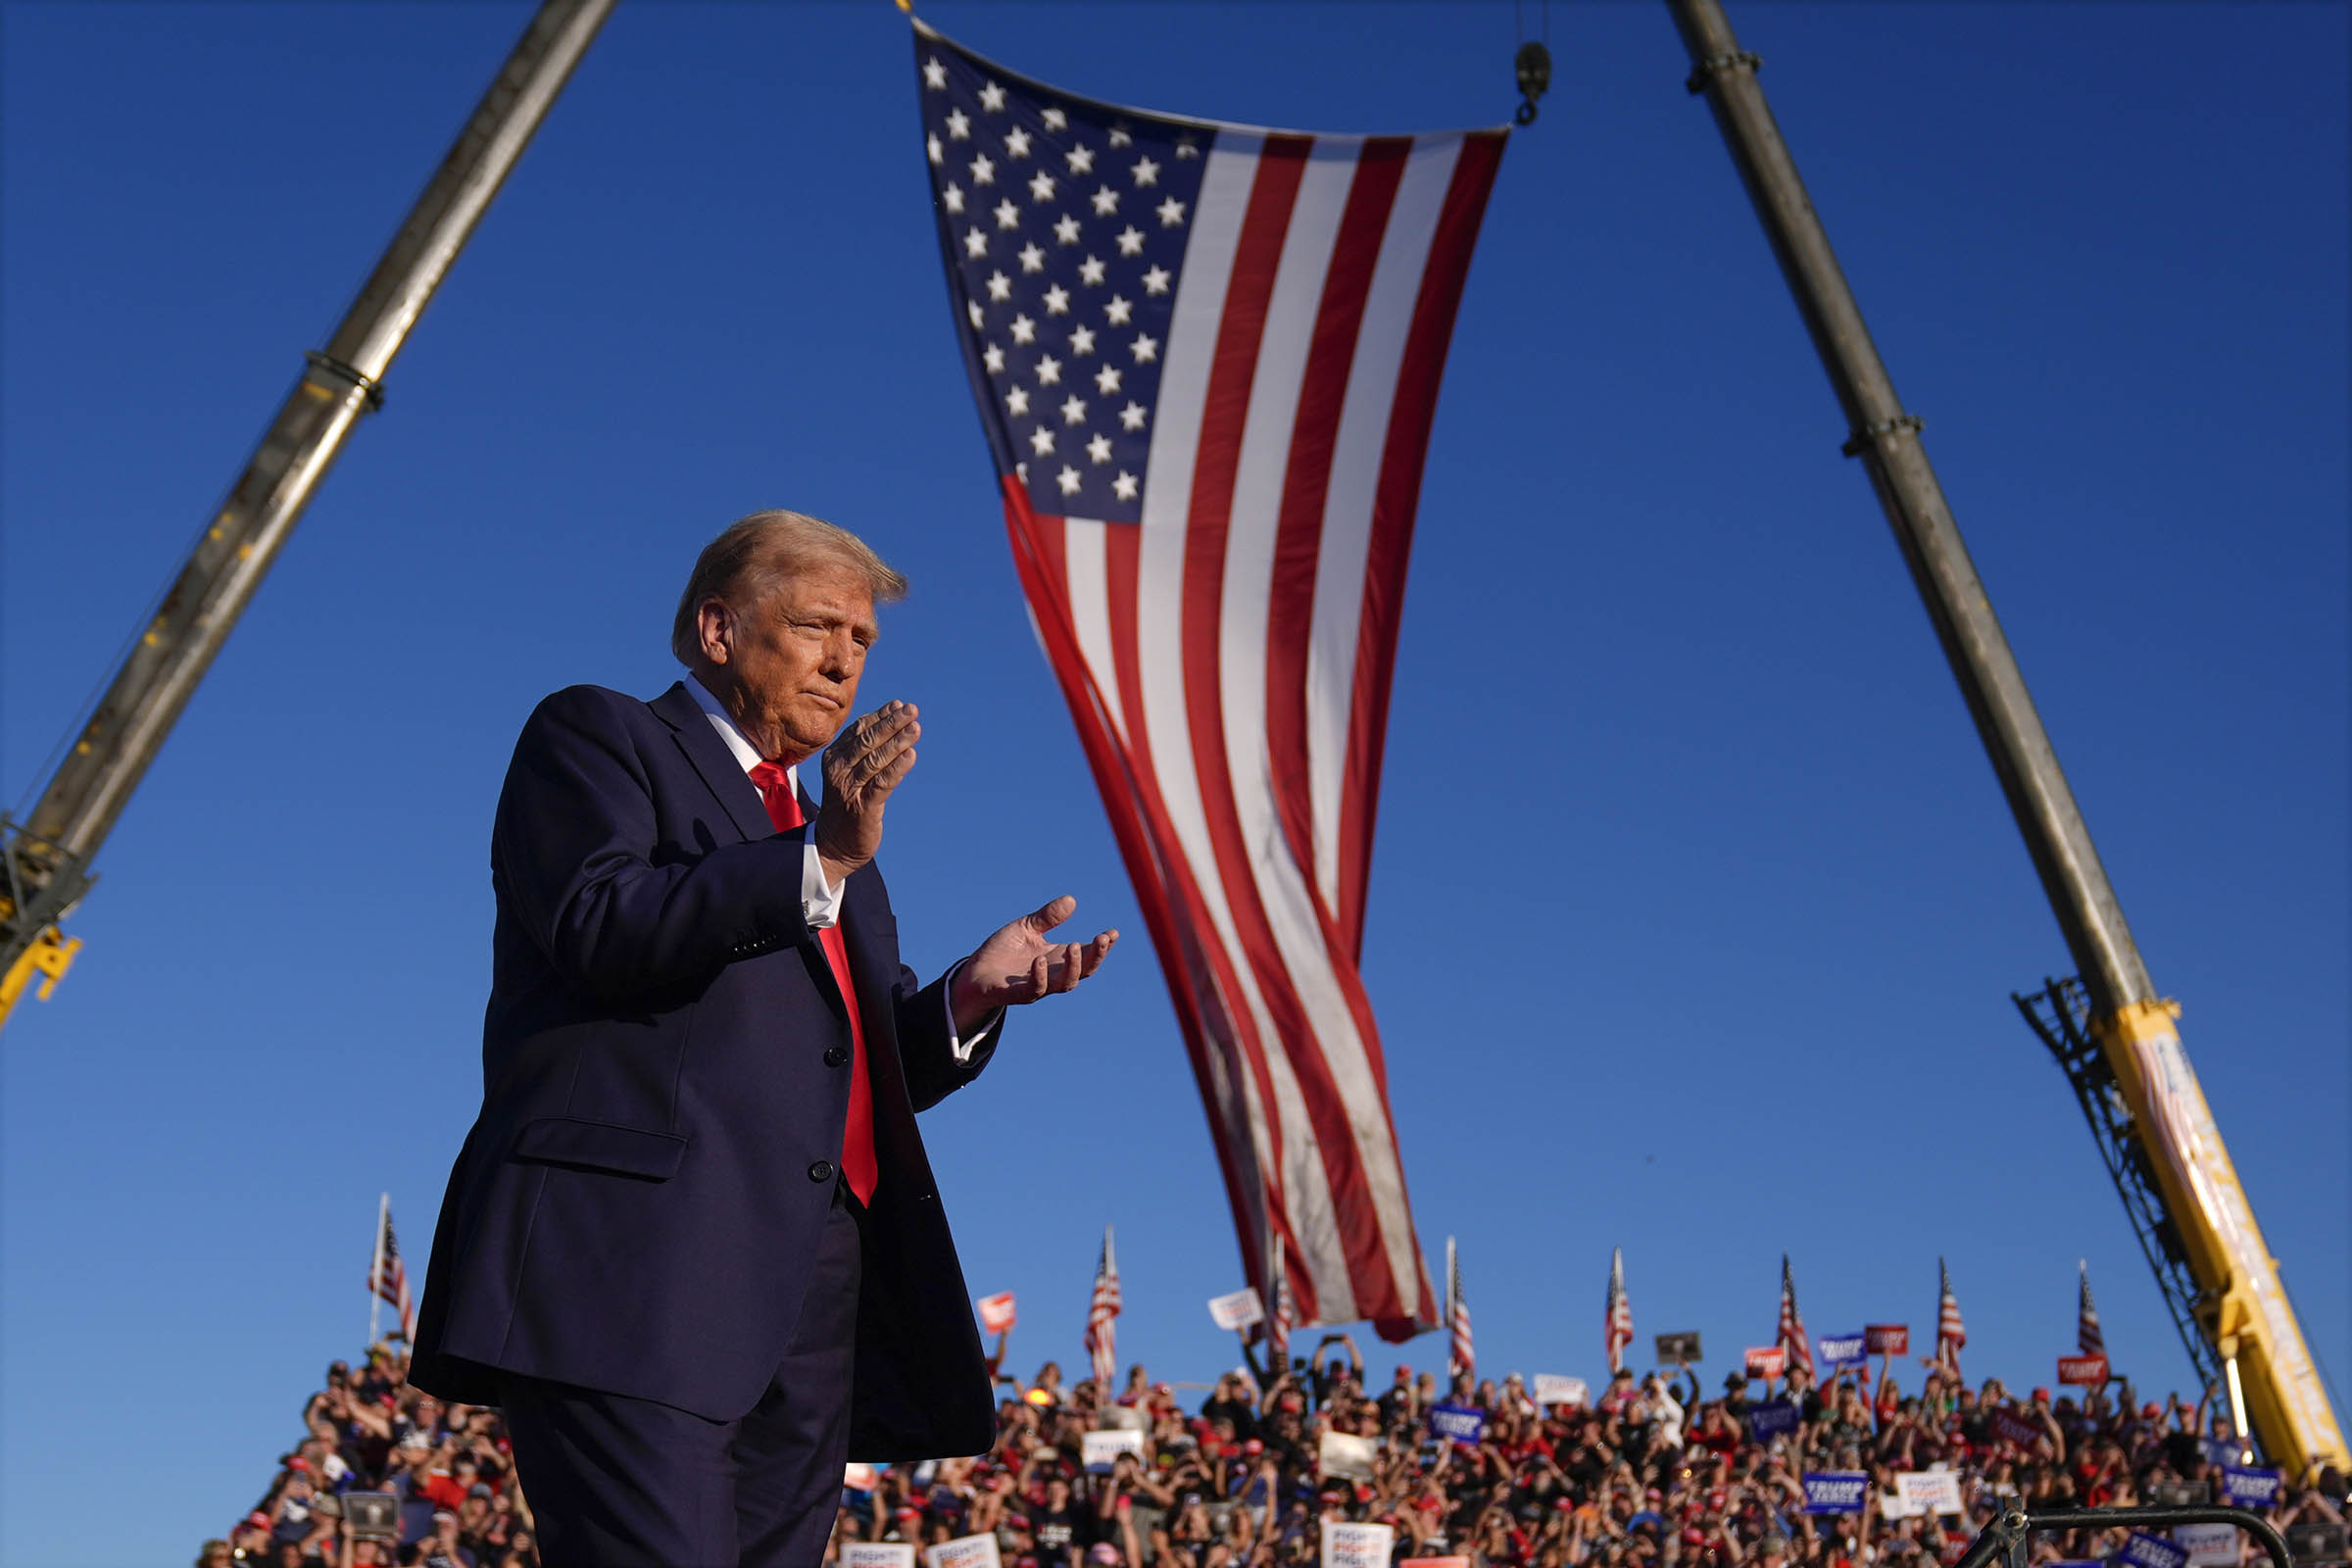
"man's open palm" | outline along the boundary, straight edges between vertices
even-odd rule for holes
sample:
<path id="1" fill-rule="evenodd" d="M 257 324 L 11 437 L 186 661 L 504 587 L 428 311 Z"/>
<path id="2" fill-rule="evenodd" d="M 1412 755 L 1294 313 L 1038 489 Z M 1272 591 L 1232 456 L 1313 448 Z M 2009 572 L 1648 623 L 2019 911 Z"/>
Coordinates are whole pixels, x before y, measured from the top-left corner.
<path id="1" fill-rule="evenodd" d="M 1085 944 L 1049 942 L 1047 934 L 1069 919 L 1076 909 L 1076 900 L 1065 895 L 999 929 L 983 942 L 956 979 L 957 1022 L 967 1027 L 990 1009 L 1034 1002 L 1044 996 L 1071 990 L 1100 966 L 1118 937 L 1116 930 L 1106 930 Z"/>

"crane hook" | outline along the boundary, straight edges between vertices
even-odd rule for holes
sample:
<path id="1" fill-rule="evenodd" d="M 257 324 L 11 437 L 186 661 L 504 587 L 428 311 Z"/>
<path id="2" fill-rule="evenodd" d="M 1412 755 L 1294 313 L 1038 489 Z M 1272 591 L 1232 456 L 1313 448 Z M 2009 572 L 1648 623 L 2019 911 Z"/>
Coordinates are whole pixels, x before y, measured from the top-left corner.
<path id="1" fill-rule="evenodd" d="M 1529 40 L 1520 44 L 1515 57 L 1516 83 L 1523 99 L 1513 116 L 1516 123 L 1523 126 L 1533 123 L 1538 117 L 1538 101 L 1547 90 L 1550 84 L 1551 62 L 1548 50 L 1542 41 Z"/>

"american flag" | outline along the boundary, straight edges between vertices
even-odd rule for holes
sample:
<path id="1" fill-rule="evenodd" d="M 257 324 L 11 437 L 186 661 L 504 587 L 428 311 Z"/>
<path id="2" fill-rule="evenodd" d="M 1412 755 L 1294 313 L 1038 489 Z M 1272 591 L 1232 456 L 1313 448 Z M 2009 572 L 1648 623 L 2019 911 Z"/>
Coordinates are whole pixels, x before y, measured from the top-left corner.
<path id="1" fill-rule="evenodd" d="M 1792 1370 L 1800 1367 L 1810 1376 L 1814 1370 L 1813 1355 L 1798 1308 L 1788 1257 L 1784 1254 L 1777 1342 L 1786 1349 L 1786 1368 Z"/>
<path id="2" fill-rule="evenodd" d="M 1937 1314 L 1937 1337 L 1935 1362 L 1956 1374 L 1959 1368 L 1958 1352 L 1968 1342 L 1959 1308 L 1944 1261 L 1939 1256 L 1939 1295 Z"/>
<path id="3" fill-rule="evenodd" d="M 373 1296 L 394 1306 L 399 1316 L 401 1336 L 406 1343 L 415 1344 L 416 1313 L 405 1264 L 399 1252 L 386 1200 L 379 1208 L 379 1229 L 368 1281 L 368 1289 Z"/>
<path id="4" fill-rule="evenodd" d="M 1604 1310 L 1604 1343 L 1609 1370 L 1614 1374 L 1623 1368 L 1623 1352 L 1634 1337 L 1632 1314 L 1624 1284 L 1621 1249 L 1614 1249 Z"/>
<path id="5" fill-rule="evenodd" d="M 2087 1278 L 2086 1262 L 2079 1262 L 2080 1278 L 2078 1323 L 2078 1352 L 2084 1355 L 2104 1355 L 2103 1334 Z"/>
<path id="6" fill-rule="evenodd" d="M 1106 1226 L 1084 1333 L 1084 1345 L 1090 1354 L 1092 1373 L 1104 1399 L 1116 1392 L 1112 1385 L 1116 1369 L 1115 1321 L 1121 1310 L 1121 1296 L 1114 1251 L 1111 1226 Z"/>
<path id="7" fill-rule="evenodd" d="M 1161 962 L 1209 1119 L 1251 1285 L 1280 1257 L 1304 1323 L 1371 1318 L 1393 1340 L 1436 1324 L 1436 1303 L 1413 1228 L 1374 1019 L 1358 968 L 1393 662 L 1422 465 L 1451 324 L 1505 132 L 1375 137 L 1298 134 L 1138 112 L 1059 92 L 974 56 L 917 22 L 914 40 L 922 129 L 954 319 L 1001 490 L 1014 562 L 1034 624 L 1069 707 Z"/>
<path id="8" fill-rule="evenodd" d="M 1451 1338 L 1449 1369 L 1456 1374 L 1475 1374 L 1476 1363 L 1470 1312 L 1464 1297 L 1454 1238 L 1447 1239 L 1447 1315 Z"/>
<path id="9" fill-rule="evenodd" d="M 1288 1286 L 1287 1274 L 1278 1261 L 1272 1266 L 1273 1282 L 1271 1305 L 1267 1321 L 1267 1332 L 1272 1365 L 1279 1366 L 1287 1362 L 1296 1307 Z"/>

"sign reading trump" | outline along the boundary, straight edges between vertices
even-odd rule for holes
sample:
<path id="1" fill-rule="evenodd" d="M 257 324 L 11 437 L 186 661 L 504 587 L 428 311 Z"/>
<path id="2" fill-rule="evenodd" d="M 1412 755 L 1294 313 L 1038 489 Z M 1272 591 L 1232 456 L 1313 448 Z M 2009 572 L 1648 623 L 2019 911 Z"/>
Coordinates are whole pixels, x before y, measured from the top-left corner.
<path id="1" fill-rule="evenodd" d="M 1866 1506 L 1870 1482 L 1869 1474 L 1862 1472 L 1805 1472 L 1802 1477 L 1806 1512 L 1816 1514 L 1861 1513 Z"/>
<path id="2" fill-rule="evenodd" d="M 914 1568 L 916 1551 L 912 1544 L 905 1543 L 845 1543 L 841 1547 L 840 1568 Z"/>

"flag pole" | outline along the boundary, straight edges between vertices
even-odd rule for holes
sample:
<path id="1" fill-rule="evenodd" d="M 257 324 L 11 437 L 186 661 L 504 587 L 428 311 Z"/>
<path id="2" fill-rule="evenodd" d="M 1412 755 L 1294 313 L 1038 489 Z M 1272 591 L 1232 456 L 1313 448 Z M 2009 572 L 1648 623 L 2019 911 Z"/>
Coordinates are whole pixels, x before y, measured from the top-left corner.
<path id="1" fill-rule="evenodd" d="M 374 1232 L 373 1252 L 368 1281 L 370 1303 L 370 1316 L 367 1345 L 371 1350 L 376 1343 L 379 1310 L 381 1301 L 380 1287 L 383 1259 L 383 1244 L 388 1225 L 388 1191 L 380 1196 L 378 1222 Z"/>

